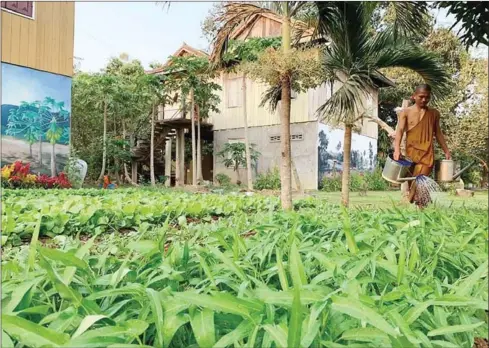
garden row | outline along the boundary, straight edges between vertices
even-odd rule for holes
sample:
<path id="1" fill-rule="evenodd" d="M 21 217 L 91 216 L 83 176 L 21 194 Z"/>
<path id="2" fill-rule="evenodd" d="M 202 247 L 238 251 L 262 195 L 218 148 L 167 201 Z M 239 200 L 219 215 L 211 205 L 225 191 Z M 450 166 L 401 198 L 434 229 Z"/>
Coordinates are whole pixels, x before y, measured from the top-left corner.
<path id="1" fill-rule="evenodd" d="M 130 229 L 146 222 L 153 224 L 173 223 L 178 224 L 181 219 L 189 218 L 207 221 L 240 212 L 249 214 L 267 210 L 276 210 L 280 204 L 276 197 L 249 197 L 242 195 L 228 196 L 212 194 L 195 195 L 170 191 L 132 189 L 111 191 L 92 189 L 79 190 L 4 190 L 2 202 L 2 245 L 7 242 L 16 245 L 31 237 L 40 219 L 40 236 L 52 237 L 62 234 L 67 235 L 86 234 L 91 235 L 106 231 L 117 231 L 121 229 Z M 297 202 L 296 207 L 312 205 L 312 201 Z"/>
<path id="2" fill-rule="evenodd" d="M 94 236 L 85 242 L 66 236 L 50 248 L 40 246 L 37 240 L 41 225 L 36 227 L 30 245 L 5 248 L 2 260 L 2 346 L 9 347 L 19 342 L 25 346 L 114 347 L 150 346 L 157 347 L 344 347 L 472 347 L 475 337 L 487 337 L 487 215 L 484 211 L 431 209 L 424 212 L 389 210 L 343 210 L 338 207 L 316 202 L 293 212 L 278 212 L 276 198 L 158 193 L 154 191 L 108 191 L 103 195 L 77 194 L 68 190 L 47 192 L 40 196 L 23 196 L 15 203 L 13 192 L 8 192 L 6 205 L 21 215 L 25 221 L 38 221 L 40 214 L 48 215 L 65 211 L 68 221 L 60 233 L 82 225 L 90 209 L 108 214 L 106 225 L 122 226 L 129 221 L 136 230 L 128 234 L 102 233 L 102 229 L 93 230 Z M 218 214 L 222 217 L 205 224 L 204 217 Z M 171 227 L 169 216 L 175 216 L 179 228 Z M 184 215 L 200 217 L 189 221 Z M 22 215 L 37 209 L 33 216 Z M 85 221 L 86 233 L 91 226 Z M 76 221 L 76 215 L 85 217 Z"/>

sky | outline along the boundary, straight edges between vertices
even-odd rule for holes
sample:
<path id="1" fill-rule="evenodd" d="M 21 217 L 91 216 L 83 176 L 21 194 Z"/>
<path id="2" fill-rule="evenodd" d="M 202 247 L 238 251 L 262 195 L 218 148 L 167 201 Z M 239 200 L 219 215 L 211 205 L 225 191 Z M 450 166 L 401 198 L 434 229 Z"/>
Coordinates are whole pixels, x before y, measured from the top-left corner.
<path id="1" fill-rule="evenodd" d="M 150 62 L 155 61 L 165 62 L 184 42 L 193 47 L 200 49 L 207 49 L 208 43 L 202 34 L 201 24 L 213 4 L 209 2 L 191 2 L 183 3 L 173 2 L 169 9 L 153 2 L 76 2 L 75 9 L 75 55 L 82 71 L 98 71 L 105 66 L 110 57 L 117 56 L 122 53 L 127 53 L 130 59 L 139 59 L 147 69 Z"/>
<path id="2" fill-rule="evenodd" d="M 111 57 L 116 57 L 123 53 L 127 53 L 130 59 L 139 59 L 145 67 L 149 69 L 149 63 L 154 61 L 165 62 L 184 42 L 198 49 L 206 49 L 209 44 L 202 34 L 201 25 L 212 6 L 212 2 L 172 2 L 169 9 L 152 2 L 76 2 L 75 9 L 75 61 L 82 71 L 98 71 L 103 68 Z M 446 17 L 446 10 L 436 10 L 435 15 L 440 26 L 450 26 L 453 22 L 453 17 Z M 487 46 L 477 51 L 477 56 L 487 56 Z"/>
<path id="3" fill-rule="evenodd" d="M 66 109 L 71 110 L 71 79 L 64 76 L 36 70 L 32 69 L 27 69 L 14 65 L 3 63 L 1 64 L 2 80 L 2 104 L 20 105 L 22 101 L 29 102 L 33 102 L 38 100 L 42 100 L 46 97 L 50 97 L 54 99 L 58 102 L 62 100 L 65 104 Z"/>

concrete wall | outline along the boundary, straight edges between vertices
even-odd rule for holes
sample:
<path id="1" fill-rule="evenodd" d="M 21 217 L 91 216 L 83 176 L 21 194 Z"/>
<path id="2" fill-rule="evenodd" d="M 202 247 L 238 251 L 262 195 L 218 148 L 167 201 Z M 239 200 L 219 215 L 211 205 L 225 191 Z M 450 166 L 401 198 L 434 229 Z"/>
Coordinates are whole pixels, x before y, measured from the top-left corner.
<path id="1" fill-rule="evenodd" d="M 302 136 L 302 140 L 291 140 L 292 154 L 302 185 L 304 189 L 317 189 L 318 158 L 317 151 L 318 122 L 307 122 L 305 123 L 297 123 L 291 125 L 291 135 L 293 139 L 298 136 Z M 261 153 L 256 170 L 255 175 L 280 166 L 280 139 L 270 137 L 280 136 L 280 126 L 255 127 L 249 127 L 249 133 L 250 143 L 255 144 L 257 150 Z M 236 128 L 238 129 L 220 130 L 214 131 L 214 154 L 217 154 L 225 143 L 235 140 L 240 139 L 244 142 L 244 128 Z M 232 181 L 236 182 L 236 174 L 232 168 L 225 168 L 220 157 L 214 155 L 214 176 L 220 173 L 223 173 L 231 177 Z M 246 183 L 246 168 L 240 169 L 242 183 Z M 296 187 L 294 181 L 292 186 Z"/>

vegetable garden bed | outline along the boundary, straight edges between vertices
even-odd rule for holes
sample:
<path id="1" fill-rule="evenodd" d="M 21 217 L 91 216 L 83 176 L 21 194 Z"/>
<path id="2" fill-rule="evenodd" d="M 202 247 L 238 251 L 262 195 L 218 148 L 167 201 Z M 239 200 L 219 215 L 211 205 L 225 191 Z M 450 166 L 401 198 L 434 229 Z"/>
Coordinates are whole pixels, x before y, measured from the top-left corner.
<path id="1" fill-rule="evenodd" d="M 139 190 L 101 191 L 97 190 L 29 191 L 7 191 L 3 191 L 3 237 L 7 237 L 2 259 L 2 346 L 7 347 L 19 342 L 25 346 L 112 347 L 150 346 L 159 347 L 249 347 L 471 347 L 477 337 L 487 338 L 487 237 L 487 212 L 483 210 L 453 209 L 430 209 L 423 211 L 388 209 L 351 209 L 348 213 L 335 205 L 312 199 L 295 202 L 296 211 L 285 213 L 278 211 L 278 200 L 274 197 L 177 193 Z M 29 245 L 13 246 L 26 237 L 32 241 Z M 40 236 L 52 237 L 51 242 L 38 243 Z M 90 236 L 82 242 L 79 235 Z"/>

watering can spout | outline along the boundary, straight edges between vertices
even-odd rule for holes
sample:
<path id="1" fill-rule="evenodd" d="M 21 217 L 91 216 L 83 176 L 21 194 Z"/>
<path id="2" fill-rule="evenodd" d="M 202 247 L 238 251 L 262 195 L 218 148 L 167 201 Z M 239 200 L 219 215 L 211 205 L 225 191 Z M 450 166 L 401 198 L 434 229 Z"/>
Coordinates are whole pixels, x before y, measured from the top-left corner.
<path id="1" fill-rule="evenodd" d="M 474 165 L 477 161 L 474 161 L 468 165 L 461 170 L 453 176 L 452 181 L 456 180 L 459 177 L 467 170 Z"/>

